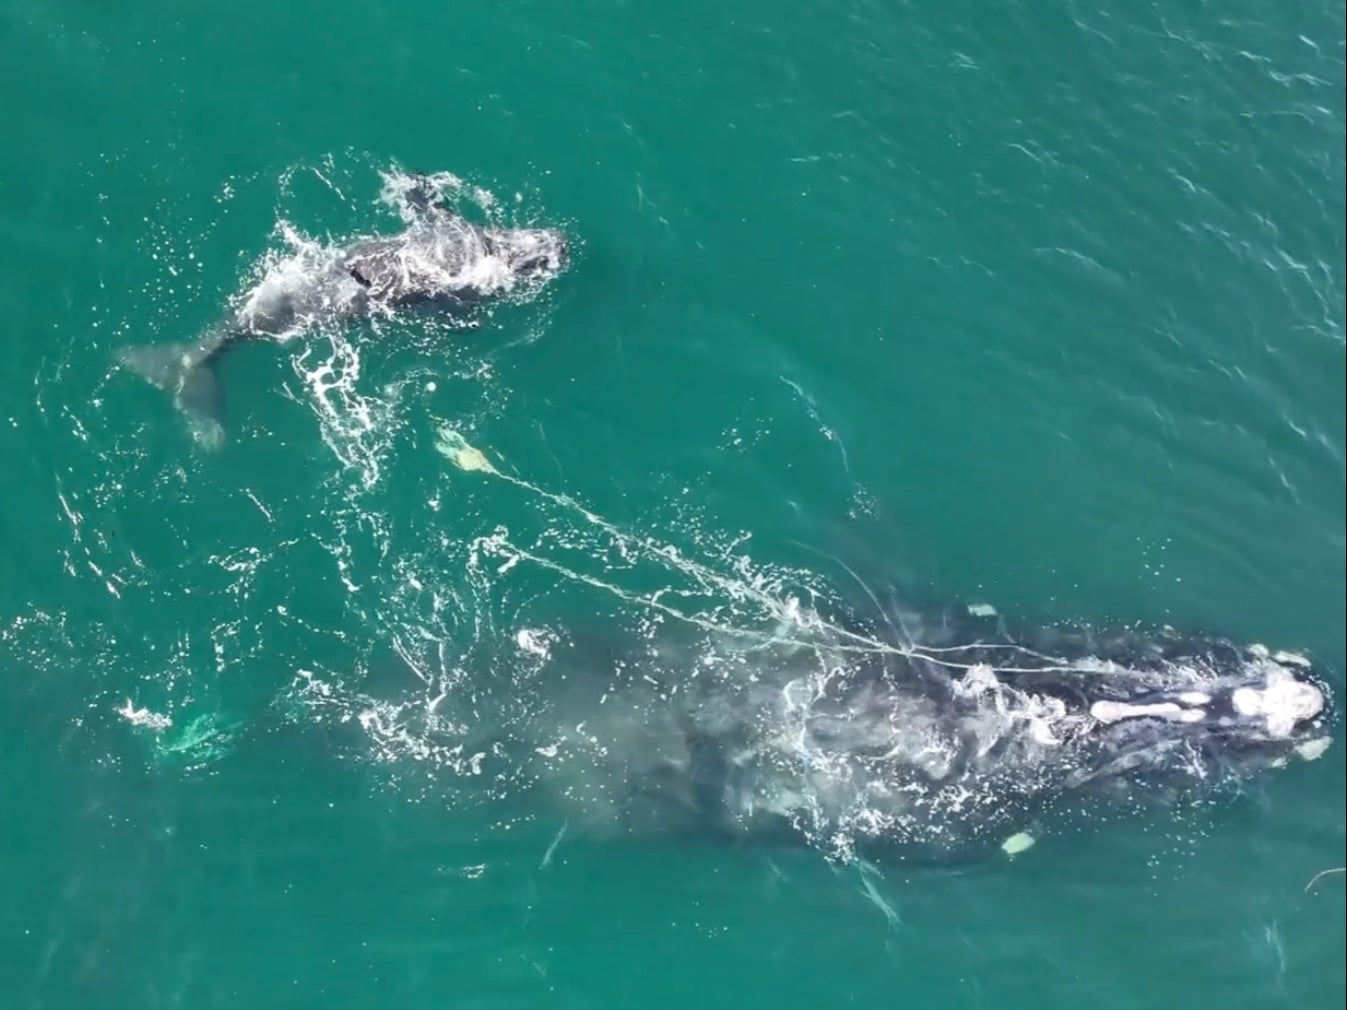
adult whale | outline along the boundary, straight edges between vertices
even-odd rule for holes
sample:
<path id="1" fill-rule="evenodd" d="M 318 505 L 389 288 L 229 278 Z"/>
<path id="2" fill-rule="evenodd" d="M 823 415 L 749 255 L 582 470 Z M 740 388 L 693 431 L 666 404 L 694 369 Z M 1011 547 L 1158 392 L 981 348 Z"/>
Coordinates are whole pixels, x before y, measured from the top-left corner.
<path id="1" fill-rule="evenodd" d="M 201 444 L 214 447 L 224 440 L 218 381 L 213 368 L 225 352 L 241 340 L 260 337 L 285 338 L 320 325 L 338 323 L 354 318 L 395 314 L 410 309 L 430 310 L 466 322 L 474 307 L 522 286 L 540 286 L 565 270 L 570 252 L 565 233 L 555 229 L 483 227 L 446 207 L 432 178 L 418 175 L 402 187 L 397 199 L 407 226 L 399 234 L 362 236 L 344 244 L 300 249 L 270 265 L 258 283 L 235 299 L 235 308 L 196 340 L 176 344 L 126 347 L 116 352 L 117 361 L 170 393 Z"/>
<path id="2" fill-rule="evenodd" d="M 1170 819 L 1192 800 L 1208 804 L 1246 791 L 1279 769 L 1317 760 L 1330 746 L 1335 715 L 1329 676 L 1306 656 L 1167 628 L 1109 631 L 1012 625 L 984 608 L 953 607 L 903 615 L 901 635 L 847 612 L 825 620 L 737 629 L 670 623 L 529 628 L 477 642 L 471 675 L 441 654 L 399 650 L 400 661 L 363 671 L 352 681 L 300 677 L 268 716 L 321 735 L 335 750 L 392 760 L 401 755 L 435 766 L 435 787 L 458 809 L 485 802 L 503 818 L 566 824 L 572 836 L 718 838 L 739 844 L 808 845 L 834 858 L 937 863 L 982 859 L 1034 836 L 1152 814 Z"/>
<path id="3" fill-rule="evenodd" d="M 786 843 L 806 841 L 835 855 L 942 861 L 981 857 L 1020 835 L 1129 815 L 1247 786 L 1274 768 L 1319 757 L 1329 745 L 1332 710 L 1328 682 L 1305 656 L 1167 629 L 1097 633 L 1074 629 L 1009 628 L 1000 617 L 957 607 L 903 622 L 913 636 L 901 642 L 877 628 L 837 627 L 803 646 L 770 634 L 752 643 L 695 631 L 686 639 L 663 632 L 634 652 L 604 634 L 554 643 L 539 664 L 535 697 L 549 699 L 504 738 L 459 741 L 489 762 L 480 770 L 534 783 L 541 801 L 574 828 L 626 835 L 689 834 Z M 437 716 L 455 721 L 446 701 Z"/>

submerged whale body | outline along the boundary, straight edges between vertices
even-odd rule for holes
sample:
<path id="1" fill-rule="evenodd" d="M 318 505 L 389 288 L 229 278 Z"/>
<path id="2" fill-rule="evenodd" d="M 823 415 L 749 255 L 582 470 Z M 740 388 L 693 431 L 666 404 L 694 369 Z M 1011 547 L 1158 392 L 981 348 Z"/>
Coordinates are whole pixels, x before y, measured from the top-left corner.
<path id="1" fill-rule="evenodd" d="M 223 441 L 219 387 L 213 368 L 223 354 L 240 340 L 261 337 L 283 338 L 320 325 L 420 308 L 463 321 L 481 304 L 525 284 L 539 285 L 553 279 L 569 263 L 567 236 L 555 229 L 488 228 L 469 221 L 444 205 L 431 179 L 417 176 L 399 194 L 399 205 L 408 227 L 396 235 L 362 237 L 344 245 L 297 253 L 271 265 L 259 282 L 237 300 L 237 307 L 197 340 L 184 343 L 122 348 L 116 360 L 172 394 L 200 443 L 213 446 Z"/>
<path id="2" fill-rule="evenodd" d="M 1209 791 L 1324 752 L 1328 745 L 1329 693 L 1325 682 L 1304 657 L 1211 638 L 1186 637 L 1167 629 L 1150 636 L 1033 631 L 1012 637 L 1001 622 L 961 615 L 921 635 L 922 645 L 858 651 L 768 646 L 690 663 L 684 650 L 657 651 L 636 667 L 574 650 L 553 660 L 546 678 L 617 669 L 598 706 L 592 701 L 561 708 L 545 743 L 520 757 L 538 786 L 571 806 L 571 824 L 588 817 L 622 833 L 708 832 L 745 840 L 806 841 L 835 855 L 933 859 L 975 857 L 1056 816 L 1094 819 Z"/>

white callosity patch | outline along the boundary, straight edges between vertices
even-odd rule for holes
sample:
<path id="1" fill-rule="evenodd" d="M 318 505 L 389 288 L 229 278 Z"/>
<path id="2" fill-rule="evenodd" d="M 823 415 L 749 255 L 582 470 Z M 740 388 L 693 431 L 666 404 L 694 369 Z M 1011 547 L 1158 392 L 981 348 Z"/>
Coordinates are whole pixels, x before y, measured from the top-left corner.
<path id="1" fill-rule="evenodd" d="M 1324 708 L 1325 700 L 1321 691 L 1313 685 L 1297 679 L 1284 668 L 1270 660 L 1264 660 L 1266 678 L 1263 688 L 1241 687 L 1232 693 L 1232 704 L 1241 715 L 1251 718 L 1257 717 L 1265 720 L 1267 734 L 1274 739 L 1284 739 L 1290 736 L 1297 725 L 1321 714 Z"/>
<path id="2" fill-rule="evenodd" d="M 1131 718 L 1154 717 L 1186 722 L 1185 715 L 1193 714 L 1194 710 L 1187 709 L 1173 702 L 1166 702 L 1143 704 L 1132 704 L 1115 701 L 1103 701 L 1094 703 L 1089 711 L 1093 718 L 1104 723 L 1112 723 Z M 1198 713 L 1199 720 L 1202 714 Z"/>
<path id="3" fill-rule="evenodd" d="M 1316 718 L 1324 711 L 1325 699 L 1321 690 L 1312 683 L 1299 679 L 1264 647 L 1255 645 L 1248 650 L 1251 657 L 1238 672 L 1242 682 L 1231 684 L 1228 672 L 1224 682 L 1212 676 L 1208 687 L 1177 692 L 1165 700 L 1129 702 L 1110 699 L 1094 702 L 1090 708 L 1090 717 L 1106 725 L 1132 719 L 1155 718 L 1184 723 L 1200 723 L 1207 719 L 1217 691 L 1228 690 L 1229 706 L 1235 718 L 1253 724 L 1259 724 L 1263 735 L 1272 740 L 1289 738 L 1298 726 Z M 1302 659 L 1297 656 L 1290 662 L 1300 668 Z M 1294 655 L 1279 652 L 1278 656 Z"/>

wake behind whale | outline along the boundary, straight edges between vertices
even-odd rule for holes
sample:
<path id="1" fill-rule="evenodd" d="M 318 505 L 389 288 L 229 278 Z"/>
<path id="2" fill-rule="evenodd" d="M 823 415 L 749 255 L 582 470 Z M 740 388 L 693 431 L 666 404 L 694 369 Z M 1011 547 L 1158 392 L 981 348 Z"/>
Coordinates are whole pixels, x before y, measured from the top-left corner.
<path id="1" fill-rule="evenodd" d="M 447 177 L 413 176 L 393 190 L 406 227 L 398 234 L 359 236 L 345 243 L 310 247 L 291 237 L 292 253 L 269 264 L 259 281 L 236 297 L 233 309 L 195 341 L 162 345 L 125 347 L 116 352 L 117 361 L 171 394 L 188 421 L 195 439 L 209 448 L 224 440 L 219 385 L 214 369 L 222 356 L 240 341 L 259 338 L 285 339 L 312 329 L 356 319 L 427 310 L 460 326 L 474 326 L 473 313 L 488 301 L 548 283 L 567 267 L 570 247 L 565 234 L 557 229 L 484 227 L 450 209 L 440 191 Z"/>

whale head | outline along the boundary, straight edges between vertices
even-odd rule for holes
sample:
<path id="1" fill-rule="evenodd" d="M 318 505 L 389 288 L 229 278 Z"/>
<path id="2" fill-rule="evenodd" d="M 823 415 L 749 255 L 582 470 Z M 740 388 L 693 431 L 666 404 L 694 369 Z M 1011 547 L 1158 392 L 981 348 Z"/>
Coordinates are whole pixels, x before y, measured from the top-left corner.
<path id="1" fill-rule="evenodd" d="M 1092 757 L 1075 777 L 1078 783 L 1116 777 L 1181 776 L 1207 782 L 1242 779 L 1296 760 L 1314 760 L 1329 747 L 1330 694 L 1326 680 L 1305 657 L 1288 653 L 1271 654 L 1260 646 L 1243 649 L 1222 644 L 1146 669 L 1105 663 L 1082 679 L 1077 697 L 1088 713 L 1086 737 Z"/>
<path id="2" fill-rule="evenodd" d="M 852 656 L 819 674 L 785 663 L 792 677 L 785 685 L 761 669 L 751 685 L 703 695 L 690 720 L 694 745 L 672 772 L 711 819 L 745 834 L 790 827 L 815 840 L 842 839 L 881 852 L 925 853 L 940 858 L 999 842 L 1050 807 L 1063 817 L 1092 816 L 1236 790 L 1272 769 L 1320 757 L 1330 745 L 1331 694 L 1326 678 L 1304 657 L 1210 639 L 1160 635 L 1056 640 L 1054 653 L 982 642 L 911 650 L 884 662 Z"/>
<path id="3" fill-rule="evenodd" d="M 488 232 L 488 238 L 492 251 L 503 259 L 514 278 L 541 282 L 549 280 L 565 270 L 569 263 L 569 243 L 564 233 L 555 229 L 504 229 Z"/>

